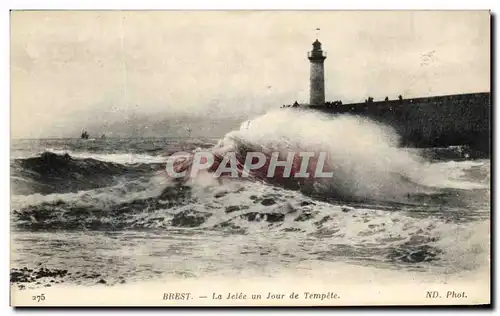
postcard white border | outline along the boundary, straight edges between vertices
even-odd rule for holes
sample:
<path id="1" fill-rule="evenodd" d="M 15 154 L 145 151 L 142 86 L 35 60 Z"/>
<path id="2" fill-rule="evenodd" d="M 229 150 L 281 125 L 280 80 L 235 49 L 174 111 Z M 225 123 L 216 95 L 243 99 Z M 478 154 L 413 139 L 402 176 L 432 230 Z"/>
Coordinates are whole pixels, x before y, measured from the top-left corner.
<path id="1" fill-rule="evenodd" d="M 231 9 L 259 9 L 263 10 L 276 9 L 307 9 L 328 10 L 337 9 L 363 10 L 408 9 L 437 9 L 441 10 L 492 9 L 493 13 L 498 13 L 499 2 L 482 0 L 468 1 L 463 0 L 447 1 L 428 0 L 412 1 L 383 0 L 375 1 L 365 0 L 333 1 L 321 1 L 315 0 L 299 1 L 295 0 L 283 1 L 257 0 L 240 3 L 231 0 L 203 1 L 186 0 L 175 2 L 170 2 L 146 0 L 137 1 L 131 0 L 119 0 L 113 1 L 93 0 L 68 2 L 63 0 L 47 0 L 45 1 L 4 1 L 0 3 L 1 8 L 0 15 L 0 36 L 5 47 L 0 49 L 1 73 L 3 77 L 0 95 L 3 104 L 0 108 L 4 122 L 8 122 L 10 117 L 9 104 L 9 68 L 8 64 L 9 58 L 9 9 L 132 9 L 136 10 L 157 9 L 194 9 L 198 10 Z M 9 248 L 9 217 L 8 206 L 3 211 L 4 237 L 2 262 L 5 266 L 4 271 L 1 275 L 3 282 L 2 293 L 4 312 L 14 313 L 12 308 L 4 309 L 9 303 L 8 275 L 5 270 L 9 268 Z M 8 166 L 10 149 L 9 142 L 9 124 L 1 124 L 3 135 L 0 140 L 4 154 L 0 158 L 2 159 L 1 178 L 3 182 L 2 191 L 2 201 L 8 202 L 10 195 L 9 188 L 9 170 Z M 103 315 L 110 312 L 119 313 L 124 311 L 89 311 L 94 314 Z M 168 312 L 175 314 L 183 314 L 196 311 L 177 310 Z M 455 311 L 434 310 L 425 312 L 443 312 L 454 313 Z M 498 146 L 498 138 L 495 134 L 495 146 Z M 140 314 L 145 311 L 133 311 L 132 314 Z M 303 310 L 298 312 L 306 315 L 309 311 Z M 495 32 L 495 43 L 498 39 L 498 32 Z M 349 314 L 362 313 L 358 311 L 350 311 Z M 335 313 L 348 313 L 336 309 Z M 498 224 L 498 216 L 495 216 L 495 224 Z M 253 311 L 239 311 L 240 313 L 249 313 Z M 494 118 L 498 119 L 498 109 Z M 221 311 L 211 311 L 216 314 Z M 33 314 L 41 313 L 32 311 Z M 498 16 L 495 23 L 498 24 Z M 497 88 L 497 81 L 494 88 Z M 225 312 L 235 312 L 230 310 Z M 413 312 L 423 312 L 417 310 Z M 157 311 L 161 313 L 166 311 Z M 383 313 L 387 311 L 378 311 Z"/>

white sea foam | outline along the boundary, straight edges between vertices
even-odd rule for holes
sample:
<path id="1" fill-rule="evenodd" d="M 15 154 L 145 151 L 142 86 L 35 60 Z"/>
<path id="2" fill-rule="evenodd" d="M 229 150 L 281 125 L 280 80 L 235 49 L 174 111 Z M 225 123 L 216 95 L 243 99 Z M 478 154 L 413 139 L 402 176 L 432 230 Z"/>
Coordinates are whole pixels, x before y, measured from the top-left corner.
<path id="1" fill-rule="evenodd" d="M 392 128 L 361 117 L 345 115 L 333 117 L 314 112 L 304 111 L 298 114 L 296 110 L 273 111 L 242 124 L 240 129 L 229 133 L 220 141 L 214 150 L 220 152 L 233 150 L 241 145 L 271 152 L 278 151 L 285 153 L 303 151 L 326 152 L 329 159 L 328 164 L 334 171 L 333 179 L 320 183 L 327 188 L 333 188 L 343 194 L 366 198 L 387 199 L 399 199 L 409 194 L 433 192 L 433 188 L 460 188 L 464 189 L 485 188 L 484 184 L 465 181 L 456 177 L 457 169 L 465 169 L 480 162 L 458 163 L 452 171 L 447 163 L 430 164 L 416 153 L 398 147 L 399 136 Z"/>
<path id="2" fill-rule="evenodd" d="M 267 277 L 286 271 L 286 278 L 303 286 L 294 276 L 305 282 L 313 275 L 323 281 L 367 284 L 367 280 L 399 282 L 404 279 L 410 284 L 425 280 L 432 284 L 438 278 L 447 283 L 449 272 L 454 279 L 458 273 L 488 270 L 489 252 L 489 211 L 443 204 L 427 205 L 423 203 L 349 203 L 340 197 L 328 203 L 306 196 L 299 192 L 257 182 L 227 179 L 221 183 L 206 175 L 189 182 L 191 196 L 188 202 L 171 203 L 171 196 L 151 207 L 145 199 L 158 197 L 169 183 L 163 174 L 151 179 L 123 182 L 111 187 L 66 194 L 12 196 L 12 205 L 17 209 L 46 202 L 64 201 L 61 206 L 51 207 L 50 221 L 113 221 L 117 210 L 126 213 L 119 217 L 125 229 L 114 233 L 70 231 L 73 241 L 67 248 L 52 247 L 55 238 L 68 239 L 66 235 L 41 235 L 36 242 L 45 243 L 47 247 L 29 250 L 30 263 L 36 258 L 46 259 L 46 249 L 50 249 L 53 260 L 65 267 L 73 263 L 74 244 L 87 245 L 80 253 L 84 252 L 90 269 L 119 269 L 104 273 L 111 279 L 119 275 L 136 276 L 161 271 L 166 279 L 179 272 L 202 277 L 214 274 L 216 278 L 236 280 L 243 274 Z M 489 170 L 489 161 L 442 162 L 429 163 L 413 152 L 399 148 L 397 134 L 391 129 L 366 119 L 349 116 L 329 117 L 316 113 L 282 111 L 269 113 L 243 124 L 241 129 L 227 134 L 215 150 L 233 150 L 242 144 L 273 150 L 290 151 L 328 151 L 335 170 L 334 186 L 362 198 L 399 199 L 409 193 L 433 193 L 443 188 L 481 189 L 486 185 L 470 176 L 471 169 Z M 128 163 L 164 158 L 141 155 L 102 154 L 101 160 Z M 172 219 L 176 217 L 189 221 L 189 216 L 182 218 L 182 212 L 207 217 L 197 225 L 173 227 Z M 79 216 L 79 206 L 90 207 L 92 220 Z M 68 152 L 73 157 L 99 159 L 97 154 Z M 26 213 L 31 216 L 41 209 L 27 208 Z M 130 260 L 129 253 L 141 254 L 138 260 Z M 189 233 L 175 235 L 174 227 Z M 154 229 L 144 233 L 129 228 Z"/>
<path id="3" fill-rule="evenodd" d="M 144 154 L 128 153 L 101 153 L 79 152 L 65 150 L 49 149 L 46 150 L 60 155 L 68 154 L 72 157 L 82 159 L 89 158 L 98 160 L 103 161 L 117 163 L 121 164 L 154 163 L 165 163 L 168 158 L 163 156 L 156 156 Z"/>

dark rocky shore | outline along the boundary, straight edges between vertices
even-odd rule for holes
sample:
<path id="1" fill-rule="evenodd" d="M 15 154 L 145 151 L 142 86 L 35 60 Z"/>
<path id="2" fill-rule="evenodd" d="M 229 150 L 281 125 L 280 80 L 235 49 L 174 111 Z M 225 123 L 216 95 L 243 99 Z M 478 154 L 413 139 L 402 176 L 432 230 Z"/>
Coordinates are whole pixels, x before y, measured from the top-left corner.
<path id="1" fill-rule="evenodd" d="M 43 267 L 36 269 L 32 269 L 25 267 L 20 268 L 11 268 L 10 273 L 10 282 L 11 286 L 17 286 L 17 288 L 21 290 L 45 287 L 50 287 L 56 284 L 66 283 L 91 285 L 96 284 L 111 285 L 115 284 L 126 283 L 122 276 L 116 279 L 110 280 L 98 273 L 87 273 L 79 271 L 72 273 L 65 269 L 50 269 Z"/>

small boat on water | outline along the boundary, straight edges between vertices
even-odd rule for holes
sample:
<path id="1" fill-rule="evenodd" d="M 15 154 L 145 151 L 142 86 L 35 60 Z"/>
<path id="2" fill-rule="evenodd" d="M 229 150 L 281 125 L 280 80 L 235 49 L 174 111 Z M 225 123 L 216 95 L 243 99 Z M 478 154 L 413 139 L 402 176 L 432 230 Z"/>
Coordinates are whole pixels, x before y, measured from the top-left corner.
<path id="1" fill-rule="evenodd" d="M 85 140 L 89 139 L 89 133 L 88 135 L 87 131 L 83 131 L 81 135 L 81 139 L 87 139 Z"/>

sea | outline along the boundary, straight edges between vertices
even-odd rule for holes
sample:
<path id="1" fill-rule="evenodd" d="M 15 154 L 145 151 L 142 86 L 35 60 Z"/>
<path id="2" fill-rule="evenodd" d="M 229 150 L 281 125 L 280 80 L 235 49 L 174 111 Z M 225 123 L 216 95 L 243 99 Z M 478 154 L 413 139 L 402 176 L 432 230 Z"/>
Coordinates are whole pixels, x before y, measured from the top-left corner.
<path id="1" fill-rule="evenodd" d="M 201 279 L 210 276 L 239 279 L 251 276 L 272 278 L 285 272 L 294 276 L 335 274 L 337 279 L 382 282 L 408 275 L 414 280 L 442 280 L 483 272 L 489 275 L 490 259 L 490 158 L 463 145 L 440 148 L 400 148 L 396 131 L 367 119 L 345 115 L 327 117 L 317 113 L 297 113 L 286 109 L 280 112 L 271 112 L 242 123 L 240 128 L 217 137 L 185 137 L 66 139 L 15 139 L 11 141 L 11 286 L 21 290 L 49 287 L 60 284 L 78 286 L 115 286 L 151 280 Z M 319 181 L 314 190 L 304 191 L 256 180 L 234 179 L 215 181 L 205 178 L 193 179 L 181 185 L 174 185 L 165 173 L 166 162 L 173 153 L 225 148 L 238 151 L 243 145 L 248 148 L 326 151 L 335 167 L 333 179 Z"/>

